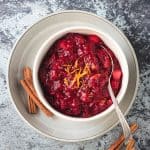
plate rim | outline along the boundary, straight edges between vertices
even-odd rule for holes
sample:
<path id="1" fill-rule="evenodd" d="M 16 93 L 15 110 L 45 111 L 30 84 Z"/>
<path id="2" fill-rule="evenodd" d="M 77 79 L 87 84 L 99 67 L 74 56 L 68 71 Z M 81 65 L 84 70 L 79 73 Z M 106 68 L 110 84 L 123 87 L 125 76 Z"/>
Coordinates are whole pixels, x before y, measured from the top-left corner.
<path id="1" fill-rule="evenodd" d="M 126 110 L 124 113 L 125 117 L 129 111 L 135 100 L 138 88 L 139 82 L 139 68 L 137 58 L 134 49 L 131 44 L 130 42 L 121 29 L 120 29 L 115 25 L 111 22 L 105 18 L 96 14 L 90 12 L 79 10 L 65 10 L 61 11 L 56 11 L 58 12 L 48 14 L 42 17 L 35 22 L 34 22 L 18 37 L 11 50 L 10 55 L 7 62 L 8 62 L 7 67 L 7 82 L 8 92 L 10 99 L 14 106 L 14 107 L 19 115 L 22 119 L 27 124 L 33 129 L 42 135 L 47 137 L 50 138 L 60 141 L 67 142 L 77 142 L 90 140 L 105 134 L 109 131 L 113 129 L 114 127 L 118 125 L 119 121 L 119 120 L 115 123 L 112 126 L 102 133 L 98 133 L 95 135 L 89 137 L 78 139 L 70 139 L 72 140 L 60 138 L 53 136 L 50 135 L 43 132 L 33 125 L 29 123 L 26 119 L 21 113 L 18 109 L 13 99 L 13 97 L 11 93 L 10 86 L 9 77 L 10 73 L 10 66 L 12 59 L 12 57 L 14 53 L 18 43 L 19 43 L 27 32 L 34 27 L 34 25 L 38 24 L 39 23 L 43 20 L 48 18 L 49 17 L 64 13 L 81 13 L 96 17 L 97 18 L 105 22 L 111 26 L 121 35 L 128 45 L 132 53 L 133 58 L 134 58 L 136 70 L 136 85 L 135 87 L 133 96 L 128 108 Z"/>

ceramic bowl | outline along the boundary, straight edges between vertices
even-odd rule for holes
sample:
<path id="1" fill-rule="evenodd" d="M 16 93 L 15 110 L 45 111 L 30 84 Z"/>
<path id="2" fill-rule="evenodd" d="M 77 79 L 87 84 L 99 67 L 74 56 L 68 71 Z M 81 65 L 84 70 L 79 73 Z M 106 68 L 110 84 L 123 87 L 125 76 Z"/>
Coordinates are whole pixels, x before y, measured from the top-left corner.
<path id="1" fill-rule="evenodd" d="M 68 120 L 85 122 L 86 121 L 90 121 L 98 119 L 107 115 L 114 109 L 114 105 L 112 105 L 108 108 L 102 112 L 94 116 L 86 118 L 73 117 L 65 115 L 61 113 L 55 109 L 49 104 L 44 96 L 44 94 L 40 85 L 40 83 L 38 77 L 38 71 L 43 58 L 46 54 L 53 43 L 64 35 L 71 32 L 74 33 L 90 34 L 94 34 L 100 37 L 105 43 L 111 49 L 118 59 L 122 69 L 123 75 L 121 88 L 117 96 L 117 99 L 119 103 L 123 98 L 124 94 L 125 94 L 128 83 L 129 73 L 128 67 L 127 60 L 123 51 L 117 44 L 117 41 L 115 41 L 108 35 L 104 33 L 106 32 L 101 32 L 94 28 L 89 28 L 88 26 L 82 27 L 84 26 L 78 26 L 74 27 L 73 24 L 71 27 L 67 27 L 63 29 L 59 29 L 46 40 L 41 46 L 37 52 L 37 54 L 35 57 L 33 68 L 33 80 L 34 86 L 38 96 L 43 104 L 50 110 L 53 114 Z"/>

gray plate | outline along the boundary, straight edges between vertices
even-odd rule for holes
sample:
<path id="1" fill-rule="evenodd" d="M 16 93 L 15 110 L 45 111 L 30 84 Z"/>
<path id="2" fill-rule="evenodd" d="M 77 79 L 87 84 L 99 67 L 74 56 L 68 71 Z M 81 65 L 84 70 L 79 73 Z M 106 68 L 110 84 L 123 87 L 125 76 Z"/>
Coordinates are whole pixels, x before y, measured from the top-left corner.
<path id="1" fill-rule="evenodd" d="M 120 108 L 125 115 L 130 109 L 135 97 L 137 91 L 137 87 L 139 75 L 137 62 L 135 54 L 133 49 L 131 45 L 127 39 L 121 31 L 109 22 L 103 18 L 97 16 L 93 14 L 81 11 L 67 11 L 63 12 L 52 14 L 42 19 L 29 28 L 21 37 L 14 46 L 13 51 L 10 58 L 8 70 L 8 86 L 10 91 L 11 99 L 15 106 L 17 111 L 26 123 L 28 123 L 30 126 L 46 136 L 59 140 L 73 142 L 77 141 L 81 141 L 91 139 L 96 137 L 102 135 L 114 127 L 118 123 L 118 119 L 116 115 L 115 110 L 103 118 L 89 123 L 76 123 L 69 121 L 56 117 L 50 118 L 46 117 L 43 113 L 39 111 L 39 113 L 35 115 L 28 114 L 27 110 L 26 95 L 19 82 L 22 77 L 22 68 L 25 66 L 30 66 L 32 69 L 33 62 L 38 49 L 41 47 L 42 43 L 48 39 L 50 35 L 59 30 L 73 25 L 82 26 L 86 26 L 94 28 L 103 32 L 110 36 L 118 45 L 122 50 L 127 60 L 129 69 L 129 83 L 124 97 L 120 104 Z"/>

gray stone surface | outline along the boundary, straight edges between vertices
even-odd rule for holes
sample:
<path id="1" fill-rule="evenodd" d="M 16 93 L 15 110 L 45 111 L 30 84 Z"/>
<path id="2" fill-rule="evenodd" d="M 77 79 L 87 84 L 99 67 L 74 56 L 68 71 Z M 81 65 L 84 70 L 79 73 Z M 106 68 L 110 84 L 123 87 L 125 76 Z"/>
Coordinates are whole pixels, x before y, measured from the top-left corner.
<path id="1" fill-rule="evenodd" d="M 13 45 L 21 33 L 28 27 L 33 23 L 42 17 L 50 13 L 55 12 L 59 10 L 76 9 L 85 10 L 97 14 L 106 18 L 111 21 L 117 26 L 122 29 L 133 45 L 135 49 L 139 63 L 140 71 L 140 81 L 138 93 L 134 104 L 128 115 L 128 121 L 131 122 L 135 121 L 139 123 L 140 128 L 134 135 L 136 142 L 136 150 L 150 150 L 150 1 L 148 0 L 93 0 L 89 1 L 83 0 L 0 0 L 0 150 L 26 150 L 30 149 L 35 150 L 56 150 L 60 149 L 65 150 L 96 150 L 105 149 L 116 139 L 118 135 L 121 130 L 120 126 L 118 126 L 103 136 L 89 141 L 84 142 L 72 143 L 66 143 L 57 141 L 44 137 L 33 130 L 27 125 L 23 122 L 15 110 L 9 98 L 7 89 L 6 84 L 6 79 L 8 58 L 10 54 Z"/>

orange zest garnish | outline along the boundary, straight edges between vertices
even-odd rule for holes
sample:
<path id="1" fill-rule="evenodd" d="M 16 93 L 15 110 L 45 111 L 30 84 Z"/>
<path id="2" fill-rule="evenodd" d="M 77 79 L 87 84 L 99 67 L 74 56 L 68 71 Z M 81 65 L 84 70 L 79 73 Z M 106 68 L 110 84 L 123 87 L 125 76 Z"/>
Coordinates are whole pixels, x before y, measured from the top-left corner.
<path id="1" fill-rule="evenodd" d="M 70 65 L 66 65 L 65 71 L 69 74 L 70 72 L 71 66 Z"/>
<path id="2" fill-rule="evenodd" d="M 68 87 L 69 85 L 68 81 L 65 77 L 64 79 L 64 82 Z"/>
<path id="3" fill-rule="evenodd" d="M 78 68 L 76 69 L 69 73 L 71 73 L 72 74 L 79 70 Z"/>
<path id="4" fill-rule="evenodd" d="M 75 62 L 74 67 L 75 68 L 79 67 L 78 66 L 78 58 Z"/>
<path id="5" fill-rule="evenodd" d="M 78 65 L 78 61 L 77 59 L 72 67 L 69 65 L 64 65 L 66 66 L 65 71 L 67 72 L 68 76 L 71 76 L 72 78 L 72 80 L 68 80 L 67 78 L 64 78 L 64 82 L 66 85 L 67 86 L 71 87 L 76 83 L 77 88 L 79 88 L 81 84 L 81 80 L 80 82 L 81 78 L 83 78 L 85 76 L 90 74 L 91 72 L 88 64 L 85 64 L 84 68 L 82 70 L 81 66 L 79 69 Z"/>

